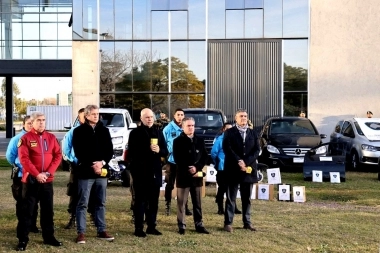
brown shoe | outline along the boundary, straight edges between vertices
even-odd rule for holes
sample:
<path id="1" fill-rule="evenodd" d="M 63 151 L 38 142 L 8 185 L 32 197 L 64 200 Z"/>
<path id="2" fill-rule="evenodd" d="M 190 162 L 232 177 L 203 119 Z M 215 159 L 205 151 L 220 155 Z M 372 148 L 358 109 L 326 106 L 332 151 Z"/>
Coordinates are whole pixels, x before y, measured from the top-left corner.
<path id="1" fill-rule="evenodd" d="M 85 244 L 85 238 L 83 233 L 78 233 L 78 235 L 76 239 L 76 243 L 81 244 Z"/>
<path id="2" fill-rule="evenodd" d="M 225 231 L 229 232 L 233 232 L 233 229 L 231 225 L 225 225 L 224 228 Z"/>
<path id="3" fill-rule="evenodd" d="M 243 228 L 254 232 L 255 231 L 257 231 L 255 230 L 257 229 L 250 224 L 246 225 L 245 224 Z"/>
<path id="4" fill-rule="evenodd" d="M 97 234 L 97 238 L 100 239 L 108 241 L 113 241 L 114 239 L 114 237 L 110 235 L 105 231 L 104 231 L 102 232 L 101 232 Z"/>

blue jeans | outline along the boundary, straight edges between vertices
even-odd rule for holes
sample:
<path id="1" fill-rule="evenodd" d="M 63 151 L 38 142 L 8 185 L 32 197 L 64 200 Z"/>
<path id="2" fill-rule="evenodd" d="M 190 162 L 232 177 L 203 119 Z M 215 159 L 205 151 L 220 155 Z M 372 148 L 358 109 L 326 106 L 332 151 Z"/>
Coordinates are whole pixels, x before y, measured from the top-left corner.
<path id="1" fill-rule="evenodd" d="M 92 192 L 95 196 L 94 195 L 95 217 L 95 224 L 98 233 L 104 232 L 106 228 L 105 219 L 105 208 L 106 196 L 107 178 L 97 178 L 95 179 L 78 179 L 78 204 L 76 208 L 77 230 L 78 233 L 85 233 L 86 229 L 86 212 L 88 205 L 91 190 L 94 185 L 94 188 Z"/>

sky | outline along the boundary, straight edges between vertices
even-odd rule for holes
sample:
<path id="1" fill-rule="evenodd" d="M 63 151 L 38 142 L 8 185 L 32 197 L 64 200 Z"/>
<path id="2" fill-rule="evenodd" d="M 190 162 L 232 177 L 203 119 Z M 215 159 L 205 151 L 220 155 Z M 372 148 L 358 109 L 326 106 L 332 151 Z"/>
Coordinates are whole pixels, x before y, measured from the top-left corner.
<path id="1" fill-rule="evenodd" d="M 32 99 L 42 100 L 45 98 L 56 98 L 56 96 L 59 92 L 63 92 L 72 93 L 72 77 L 17 77 L 12 80 L 18 85 L 21 94 L 17 97 L 24 99 L 28 101 Z"/>

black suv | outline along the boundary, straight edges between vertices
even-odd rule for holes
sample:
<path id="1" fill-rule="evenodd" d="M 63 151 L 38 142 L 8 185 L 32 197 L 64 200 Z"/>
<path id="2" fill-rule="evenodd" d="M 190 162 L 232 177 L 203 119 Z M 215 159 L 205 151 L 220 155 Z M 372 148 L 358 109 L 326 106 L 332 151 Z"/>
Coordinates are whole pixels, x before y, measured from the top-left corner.
<path id="1" fill-rule="evenodd" d="M 259 161 L 267 165 L 272 168 L 276 167 L 285 168 L 302 168 L 305 154 L 312 148 L 322 143 L 321 139 L 326 138 L 326 134 L 319 134 L 313 123 L 308 118 L 294 117 L 274 117 L 267 120 L 260 134 L 260 144 L 262 151 Z M 322 146 L 316 150 L 317 154 L 322 154 L 327 152 L 326 147 Z"/>
<path id="2" fill-rule="evenodd" d="M 218 109 L 193 108 L 188 108 L 184 110 L 185 117 L 193 117 L 195 121 L 195 134 L 203 138 L 205 142 L 206 148 L 209 156 L 213 145 L 214 139 L 226 121 L 226 117 L 222 111 Z"/>

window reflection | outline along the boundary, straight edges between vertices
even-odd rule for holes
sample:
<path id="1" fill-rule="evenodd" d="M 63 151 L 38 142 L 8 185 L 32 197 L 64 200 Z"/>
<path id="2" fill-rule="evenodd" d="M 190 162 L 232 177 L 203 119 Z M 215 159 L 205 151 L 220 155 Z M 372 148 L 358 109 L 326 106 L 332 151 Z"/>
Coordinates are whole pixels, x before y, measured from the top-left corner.
<path id="1" fill-rule="evenodd" d="M 189 102 L 189 98 L 187 94 L 172 94 L 170 97 L 170 115 L 173 115 L 176 108 L 188 108 Z"/>
<path id="2" fill-rule="evenodd" d="M 188 8 L 188 0 L 169 0 L 170 2 L 170 10 L 187 10 Z"/>
<path id="3" fill-rule="evenodd" d="M 150 47 L 151 43 L 147 42 L 133 42 L 133 65 L 132 69 L 133 83 L 133 91 L 151 91 L 151 54 Z"/>
<path id="4" fill-rule="evenodd" d="M 116 40 L 128 39 L 128 40 L 132 39 L 132 0 L 114 0 L 116 8 L 115 9 L 115 36 L 114 36 Z"/>
<path id="5" fill-rule="evenodd" d="M 169 14 L 171 14 L 171 39 L 187 39 L 188 37 L 188 26 L 187 22 L 188 18 L 187 16 L 188 12 L 186 11 L 173 11 Z"/>
<path id="6" fill-rule="evenodd" d="M 114 58 L 114 42 L 100 42 L 100 56 L 101 60 L 100 67 L 100 91 L 107 91 L 107 92 L 111 91 L 115 91 L 115 77 L 114 72 L 118 65 L 115 61 Z"/>
<path id="7" fill-rule="evenodd" d="M 168 42 L 152 42 L 152 62 L 148 62 L 145 64 L 146 68 L 151 70 L 151 85 L 152 83 L 151 91 L 169 91 L 168 68 L 169 50 L 168 46 L 169 46 Z"/>
<path id="8" fill-rule="evenodd" d="M 206 15 L 206 1 L 204 0 L 189 0 L 189 13 L 188 11 L 189 19 L 189 23 L 188 27 L 189 31 L 189 39 L 205 39 L 206 35 L 205 33 L 206 29 L 206 21 L 205 23 Z"/>
<path id="9" fill-rule="evenodd" d="M 245 38 L 262 38 L 263 36 L 263 10 L 259 9 L 257 10 L 245 10 Z"/>
<path id="10" fill-rule="evenodd" d="M 263 8 L 263 0 L 245 0 L 245 7 L 246 9 L 251 8 Z"/>
<path id="11" fill-rule="evenodd" d="M 283 2 L 283 37 L 308 37 L 308 28 L 309 24 L 308 19 L 309 12 L 308 11 L 308 1 L 300 0 L 288 0 Z"/>
<path id="12" fill-rule="evenodd" d="M 115 94 L 100 94 L 100 107 L 103 108 L 115 108 Z"/>
<path id="13" fill-rule="evenodd" d="M 194 95 L 189 95 L 189 107 L 192 108 L 205 108 L 205 95 L 203 94 L 192 94 Z"/>
<path id="14" fill-rule="evenodd" d="M 116 94 L 115 97 L 115 107 L 118 108 L 123 108 L 128 110 L 128 112 L 132 113 L 132 94 Z M 132 117 L 132 114 L 131 115 Z"/>
<path id="15" fill-rule="evenodd" d="M 72 25 L 73 29 L 73 40 L 77 40 L 75 39 L 81 40 L 83 37 L 83 29 L 82 31 L 83 25 L 83 18 L 82 14 L 83 10 L 82 1 L 73 0 L 73 21 L 75 20 Z"/>
<path id="16" fill-rule="evenodd" d="M 149 39 L 150 37 L 150 1 L 148 0 L 133 0 L 133 13 L 137 14 L 139 15 L 133 15 L 133 39 Z"/>
<path id="17" fill-rule="evenodd" d="M 226 13 L 226 38 L 244 38 L 244 10 L 227 10 Z"/>
<path id="18" fill-rule="evenodd" d="M 99 20 L 100 26 L 100 31 L 99 33 L 100 35 L 99 39 L 102 40 L 113 39 L 115 34 L 114 31 L 114 10 L 113 1 L 99 1 L 100 9 L 99 14 L 100 22 Z"/>
<path id="19" fill-rule="evenodd" d="M 225 2 L 222 0 L 209 0 L 208 3 L 208 13 L 208 38 L 211 39 L 224 39 L 225 37 Z"/>
<path id="20" fill-rule="evenodd" d="M 168 11 L 169 9 L 170 11 L 169 0 L 151 0 L 152 2 L 152 10 L 163 10 Z"/>
<path id="21" fill-rule="evenodd" d="M 114 59 L 115 63 L 114 71 L 115 79 L 115 91 L 132 91 L 132 62 L 133 58 L 132 51 L 132 42 L 121 42 L 115 41 L 115 55 Z"/>
<path id="22" fill-rule="evenodd" d="M 189 87 L 188 90 L 192 91 L 203 92 L 205 91 L 206 69 L 207 69 L 206 64 L 206 42 L 200 41 L 202 42 L 196 42 L 192 41 L 194 42 L 189 42 L 189 52 L 188 67 L 189 71 L 188 76 Z"/>
<path id="23" fill-rule="evenodd" d="M 171 45 L 171 51 L 172 55 L 171 60 L 171 81 L 172 91 L 187 91 L 188 89 L 188 43 L 186 42 L 172 42 Z"/>
<path id="24" fill-rule="evenodd" d="M 95 0 L 83 0 L 83 36 L 85 39 L 92 40 L 96 40 L 97 38 L 98 31 L 97 24 L 97 1 Z"/>
<path id="25" fill-rule="evenodd" d="M 244 9 L 245 1 L 243 0 L 225 0 L 225 8 L 228 9 Z"/>
<path id="26" fill-rule="evenodd" d="M 308 107 L 307 101 L 308 101 L 307 97 L 307 93 L 284 93 L 284 116 L 299 116 L 300 112 L 302 111 L 306 113 L 306 115 L 308 115 L 307 110 L 307 105 Z"/>
<path id="27" fill-rule="evenodd" d="M 40 26 L 41 35 L 40 36 L 41 40 L 57 40 L 57 23 L 41 23 Z"/>
<path id="28" fill-rule="evenodd" d="M 168 39 L 168 11 L 153 11 L 152 13 L 151 11 L 152 21 L 152 25 L 151 23 L 152 31 L 152 39 Z"/>
<path id="29" fill-rule="evenodd" d="M 308 61 L 308 40 L 285 40 L 283 43 L 284 78 L 284 91 L 307 91 Z"/>
<path id="30" fill-rule="evenodd" d="M 281 38 L 282 36 L 282 0 L 265 0 L 264 3 L 264 37 L 267 38 Z"/>
<path id="31" fill-rule="evenodd" d="M 149 94 L 133 94 L 132 97 L 132 117 L 133 121 L 140 121 L 140 114 L 142 109 L 147 108 L 151 108 L 151 99 Z"/>
<path id="32" fill-rule="evenodd" d="M 152 106 L 151 108 L 156 115 L 156 119 L 160 117 L 160 112 L 166 114 L 166 116 L 170 117 L 170 114 L 168 114 L 169 110 L 169 95 L 154 95 L 153 93 L 152 98 Z"/>

